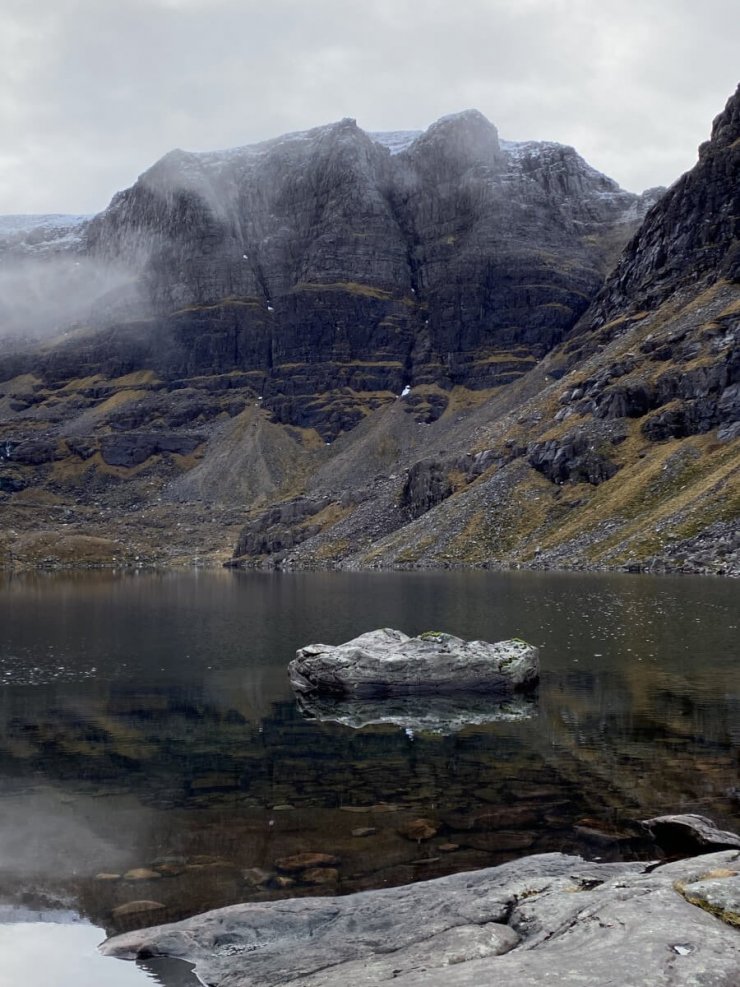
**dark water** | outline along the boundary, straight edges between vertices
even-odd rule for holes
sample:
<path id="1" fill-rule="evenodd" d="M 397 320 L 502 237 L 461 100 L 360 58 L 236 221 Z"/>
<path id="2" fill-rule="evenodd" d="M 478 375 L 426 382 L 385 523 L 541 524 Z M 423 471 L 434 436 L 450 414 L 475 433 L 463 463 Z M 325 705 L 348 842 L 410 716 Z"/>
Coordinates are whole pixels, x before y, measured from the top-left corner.
<path id="1" fill-rule="evenodd" d="M 28 575 L 0 581 L 0 905 L 70 912 L 109 932 L 173 919 L 231 902 L 383 886 L 496 863 L 522 854 L 557 849 L 604 858 L 652 855 L 634 820 L 669 811 L 698 811 L 739 830 L 740 676 L 738 672 L 738 587 L 734 582 L 702 578 L 504 573 L 215 573 L 178 574 Z M 358 729 L 308 718 L 295 706 L 285 669 L 297 647 L 316 640 L 334 644 L 381 625 L 416 633 L 431 629 L 491 640 L 520 636 L 541 647 L 542 679 L 533 708 L 512 719 L 471 724 L 449 734 L 383 723 Z M 320 851 L 339 856 L 340 864 L 281 888 L 274 861 L 301 851 Z M 429 818 L 438 835 L 422 841 L 402 835 L 406 823 Z M 114 908 L 143 899 L 162 907 L 115 917 Z M 154 870 L 160 877 L 122 878 L 132 868 Z M 170 972 L 149 975 L 157 982 L 186 984 Z M 8 938 L 0 937 L 0 968 Z"/>

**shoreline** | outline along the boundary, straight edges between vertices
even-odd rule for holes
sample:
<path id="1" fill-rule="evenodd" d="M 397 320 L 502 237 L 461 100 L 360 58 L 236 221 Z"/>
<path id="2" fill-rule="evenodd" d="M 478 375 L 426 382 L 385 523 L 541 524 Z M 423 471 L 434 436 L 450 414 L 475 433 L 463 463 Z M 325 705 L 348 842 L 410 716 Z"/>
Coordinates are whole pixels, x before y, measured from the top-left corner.
<path id="1" fill-rule="evenodd" d="M 700 568 L 660 566 L 637 564 L 614 566 L 588 565 L 509 564 L 496 562 L 470 563 L 453 562 L 437 563 L 381 563 L 365 564 L 337 562 L 304 562 L 260 561 L 248 562 L 233 560 L 208 562 L 200 559 L 193 562 L 150 561 L 145 563 L 102 562 L 15 564 L 0 563 L 0 574 L 16 574 L 34 572 L 57 573 L 106 572 L 114 573 L 195 572 L 228 570 L 240 572 L 415 572 L 475 571 L 579 574 L 584 573 L 662 576 L 703 576 L 730 579 L 740 578 L 740 564 L 710 572 Z"/>
<path id="2" fill-rule="evenodd" d="M 598 863 L 558 853 L 539 854 L 478 871 L 469 871 L 415 884 L 336 897 L 287 899 L 269 903 L 244 903 L 210 911 L 173 924 L 132 931 L 110 939 L 100 947 L 105 955 L 129 960 L 165 956 L 195 964 L 195 973 L 212 987 L 283 987 L 300 982 L 301 987 L 373 987 L 390 981 L 397 987 L 476 987 L 488 983 L 515 983 L 523 987 L 544 985 L 618 984 L 622 987 L 693 987 L 726 987 L 740 980 L 740 854 L 735 848 L 670 862 Z"/>

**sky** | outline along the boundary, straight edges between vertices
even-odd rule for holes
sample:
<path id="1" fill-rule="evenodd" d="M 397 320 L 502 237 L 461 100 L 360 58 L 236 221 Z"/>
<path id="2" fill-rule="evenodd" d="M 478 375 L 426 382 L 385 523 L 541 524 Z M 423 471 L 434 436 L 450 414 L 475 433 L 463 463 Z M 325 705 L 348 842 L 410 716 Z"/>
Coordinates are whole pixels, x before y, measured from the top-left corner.
<path id="1" fill-rule="evenodd" d="M 740 20 L 734 0 L 0 0 L 0 213 L 95 212 L 170 149 L 207 150 L 242 145 L 351 116 L 366 130 L 423 129 L 441 116 L 472 107 L 481 110 L 509 140 L 554 140 L 573 145 L 590 163 L 632 191 L 670 183 L 695 163 L 698 144 L 709 136 L 711 122 L 735 88 L 740 74 Z"/>

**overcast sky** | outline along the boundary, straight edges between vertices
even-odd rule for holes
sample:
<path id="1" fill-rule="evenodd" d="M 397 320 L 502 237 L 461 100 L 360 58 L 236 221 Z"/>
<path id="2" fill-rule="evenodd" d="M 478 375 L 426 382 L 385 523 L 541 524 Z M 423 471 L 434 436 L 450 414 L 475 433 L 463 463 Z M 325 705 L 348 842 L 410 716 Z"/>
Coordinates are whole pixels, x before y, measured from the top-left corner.
<path id="1" fill-rule="evenodd" d="M 696 150 L 739 79 L 740 21 L 736 0 L 0 0 L 0 212 L 96 212 L 171 147 L 200 150 L 241 145 L 351 115 L 367 130 L 422 129 L 442 115 L 471 107 L 480 109 L 508 140 L 549 139 L 574 145 L 588 161 L 632 191 L 671 182 L 696 161 Z"/>

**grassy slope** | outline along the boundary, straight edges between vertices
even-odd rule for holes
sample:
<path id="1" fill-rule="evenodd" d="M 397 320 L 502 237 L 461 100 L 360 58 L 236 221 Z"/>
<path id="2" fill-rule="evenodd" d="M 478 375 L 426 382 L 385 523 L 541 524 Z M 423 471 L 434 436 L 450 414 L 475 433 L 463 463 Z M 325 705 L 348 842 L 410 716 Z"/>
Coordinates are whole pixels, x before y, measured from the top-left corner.
<path id="1" fill-rule="evenodd" d="M 672 298 L 652 313 L 613 320 L 586 338 L 590 353 L 560 379 L 559 375 L 572 357 L 567 343 L 521 380 L 467 406 L 458 397 L 437 423 L 419 427 L 397 407 L 376 414 L 361 433 L 348 435 L 329 469 L 336 480 L 334 492 L 354 481 L 375 487 L 376 514 L 388 519 L 400 500 L 404 466 L 416 459 L 433 458 L 444 464 L 455 493 L 415 521 L 396 513 L 390 528 L 369 539 L 366 508 L 334 525 L 290 554 L 298 562 L 333 560 L 353 565 L 523 564 L 569 566 L 621 566 L 636 563 L 648 564 L 669 554 L 680 567 L 682 555 L 674 546 L 696 538 L 712 524 L 735 521 L 740 513 L 740 441 L 718 442 L 716 431 L 652 443 L 640 429 L 647 417 L 619 420 L 626 437 L 606 450 L 620 471 L 597 487 L 587 483 L 554 484 L 527 464 L 526 450 L 531 444 L 579 429 L 598 438 L 609 425 L 586 414 L 555 422 L 561 395 L 637 352 L 648 335 L 655 341 L 682 339 L 695 356 L 658 361 L 638 360 L 634 371 L 619 378 L 622 384 L 642 380 L 649 384 L 670 373 L 682 375 L 727 357 L 727 350 L 711 351 L 718 334 L 733 329 L 738 305 L 737 286 L 720 283 L 706 290 Z M 479 477 L 460 470 L 458 459 L 463 452 L 490 455 L 494 461 Z M 325 493 L 332 486 L 320 473 L 313 483 Z"/>
<path id="2" fill-rule="evenodd" d="M 310 519 L 323 529 L 289 554 L 297 564 L 402 565 L 494 564 L 618 566 L 658 558 L 683 540 L 695 538 L 711 524 L 736 519 L 740 506 L 740 442 L 718 442 L 716 432 L 651 443 L 642 432 L 642 418 L 622 419 L 622 442 L 604 447 L 620 471 L 605 483 L 553 483 L 528 465 L 526 451 L 533 442 L 561 438 L 579 428 L 600 443 L 612 425 L 577 412 L 558 423 L 562 395 L 637 353 L 635 368 L 619 378 L 619 384 L 653 383 L 669 373 L 687 374 L 724 356 L 713 351 L 717 337 L 737 324 L 738 287 L 721 282 L 708 289 L 670 298 L 654 312 L 617 318 L 564 344 L 527 374 L 508 385 L 487 392 L 455 388 L 439 421 L 420 423 L 434 386 L 415 388 L 416 405 L 388 396 L 379 409 L 368 408 L 360 424 L 329 447 L 312 431 L 273 424 L 249 389 L 220 391 L 203 419 L 189 424 L 208 440 L 190 455 L 158 454 L 133 467 L 110 466 L 96 450 L 87 459 L 74 452 L 75 435 L 109 434 L 119 416 L 145 408 L 147 427 L 165 427 L 172 400 L 152 373 L 142 372 L 106 381 L 99 376 L 70 381 L 51 389 L 30 375 L 2 385 L 2 439 L 20 434 L 40 438 L 55 435 L 56 460 L 46 466 L 12 467 L 28 483 L 22 491 L 4 495 L 0 556 L 6 564 L 131 564 L 137 562 L 226 561 L 243 521 L 275 503 L 300 494 L 334 498 L 335 506 Z M 441 462 L 454 493 L 416 520 L 400 506 L 408 466 L 425 458 Z M 694 342 L 690 359 L 646 360 L 639 349 L 649 335 L 654 340 Z M 194 408 L 208 382 L 196 381 L 176 394 L 181 406 Z M 10 406 L 31 396 L 34 403 L 19 416 Z M 242 411 L 228 410 L 235 394 L 243 399 Z M 471 468 L 475 455 L 484 459 L 483 471 Z"/>

